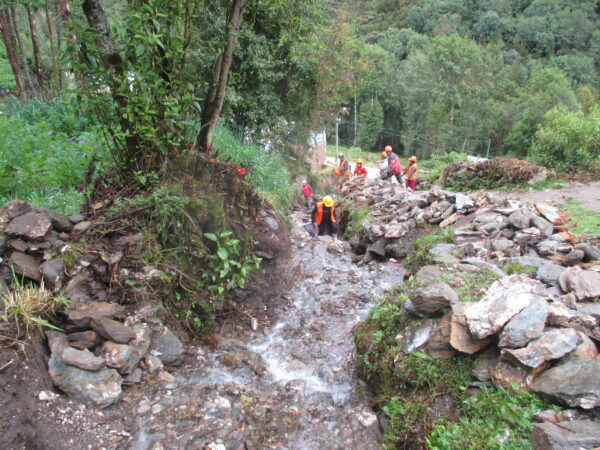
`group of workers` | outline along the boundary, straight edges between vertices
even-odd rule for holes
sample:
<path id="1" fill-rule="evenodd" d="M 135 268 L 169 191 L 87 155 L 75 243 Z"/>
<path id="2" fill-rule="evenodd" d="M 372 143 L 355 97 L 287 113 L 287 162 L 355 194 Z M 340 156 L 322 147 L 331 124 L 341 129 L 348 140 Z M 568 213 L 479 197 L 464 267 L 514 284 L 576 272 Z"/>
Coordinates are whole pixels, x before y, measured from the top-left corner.
<path id="1" fill-rule="evenodd" d="M 393 148 L 388 145 L 381 154 L 382 161 L 387 162 L 387 166 L 381 168 L 380 175 L 382 179 L 390 179 L 393 175 L 399 184 L 405 185 L 407 189 L 414 191 L 416 187 L 418 169 L 416 156 L 411 156 L 405 169 L 403 171 L 398 155 L 393 152 Z M 338 231 L 337 218 L 337 213 L 335 209 L 335 203 L 333 199 L 330 195 L 326 195 L 321 202 L 316 203 L 311 212 L 311 223 L 316 232 L 315 235 L 322 235 L 328 232 L 332 235 L 333 239 L 336 240 Z M 340 177 L 338 185 L 338 191 L 345 180 L 349 178 L 352 174 L 357 177 L 366 178 L 368 173 L 361 158 L 356 160 L 354 171 L 351 172 L 350 164 L 343 154 L 339 154 L 340 161 L 336 169 L 336 176 Z M 307 209 L 311 209 L 313 192 L 311 187 L 306 180 L 302 180 L 302 191 Z"/>

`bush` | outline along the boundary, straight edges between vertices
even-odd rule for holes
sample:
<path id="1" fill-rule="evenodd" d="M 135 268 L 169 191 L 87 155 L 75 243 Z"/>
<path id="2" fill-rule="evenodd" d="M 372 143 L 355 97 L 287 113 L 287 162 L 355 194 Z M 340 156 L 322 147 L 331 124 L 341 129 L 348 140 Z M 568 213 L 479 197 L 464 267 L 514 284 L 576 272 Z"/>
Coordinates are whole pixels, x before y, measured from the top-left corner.
<path id="1" fill-rule="evenodd" d="M 440 177 L 445 167 L 451 164 L 463 162 L 467 159 L 467 154 L 458 152 L 446 152 L 434 154 L 430 160 L 422 161 L 418 164 L 421 167 L 430 171 L 424 177 L 426 180 L 432 183 L 436 182 Z"/>
<path id="2" fill-rule="evenodd" d="M 593 106 L 587 116 L 582 112 L 570 112 L 564 109 L 556 108 L 548 112 L 545 116 L 545 125 L 537 130 L 530 152 L 530 157 L 533 162 L 560 171 L 572 171 L 578 169 L 588 170 L 598 165 L 600 154 L 600 131 L 598 127 L 600 120 L 600 110 L 599 106 Z"/>

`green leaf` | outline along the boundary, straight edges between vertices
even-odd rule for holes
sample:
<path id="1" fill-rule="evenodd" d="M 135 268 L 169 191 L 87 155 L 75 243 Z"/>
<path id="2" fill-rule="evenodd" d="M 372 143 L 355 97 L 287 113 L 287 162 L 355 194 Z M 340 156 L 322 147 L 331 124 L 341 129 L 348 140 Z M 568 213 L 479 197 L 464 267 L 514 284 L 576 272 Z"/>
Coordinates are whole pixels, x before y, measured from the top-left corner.
<path id="1" fill-rule="evenodd" d="M 217 250 L 217 254 L 221 260 L 225 261 L 227 260 L 229 255 L 226 249 L 225 249 L 221 247 Z"/>
<path id="2" fill-rule="evenodd" d="M 204 233 L 204 235 L 206 238 L 215 242 L 218 242 L 218 239 L 216 235 L 212 233 Z"/>

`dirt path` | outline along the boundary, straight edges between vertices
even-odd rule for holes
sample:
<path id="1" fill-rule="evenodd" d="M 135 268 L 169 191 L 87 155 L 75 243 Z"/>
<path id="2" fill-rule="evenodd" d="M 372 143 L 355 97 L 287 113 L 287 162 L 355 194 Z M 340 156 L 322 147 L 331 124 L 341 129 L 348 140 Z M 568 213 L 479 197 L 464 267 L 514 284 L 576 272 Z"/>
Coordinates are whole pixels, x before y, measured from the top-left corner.
<path id="1" fill-rule="evenodd" d="M 597 211 L 600 211 L 600 182 L 580 183 L 582 182 L 571 182 L 559 189 L 547 189 L 539 191 L 507 192 L 493 192 L 500 198 L 512 198 L 531 203 L 542 202 L 561 204 L 571 199 L 582 202 L 583 207 Z"/>

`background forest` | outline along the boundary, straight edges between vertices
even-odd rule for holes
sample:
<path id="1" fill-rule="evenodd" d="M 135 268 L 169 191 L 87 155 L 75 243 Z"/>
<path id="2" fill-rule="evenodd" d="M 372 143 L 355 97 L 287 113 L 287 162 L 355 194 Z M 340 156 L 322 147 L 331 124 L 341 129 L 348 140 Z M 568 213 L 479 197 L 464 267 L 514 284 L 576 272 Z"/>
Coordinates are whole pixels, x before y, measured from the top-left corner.
<path id="1" fill-rule="evenodd" d="M 600 3 L 589 0 L 495 0 L 473 1 L 447 0 L 341 0 L 264 0 L 245 4 L 215 138 L 231 144 L 243 141 L 280 158 L 291 169 L 298 170 L 311 131 L 326 129 L 332 142 L 337 119 L 341 144 L 373 152 L 390 143 L 405 156 L 413 154 L 426 159 L 452 152 L 515 156 L 565 171 L 594 168 L 600 151 L 598 97 L 600 58 Z M 43 181 L 44 191 L 72 189 L 91 159 L 107 165 L 109 153 L 120 166 L 128 167 L 144 184 L 166 159 L 201 144 L 197 138 L 216 65 L 223 46 L 230 2 L 224 1 L 185 1 L 174 5 L 165 0 L 127 2 L 116 0 L 102 2 L 113 31 L 113 42 L 120 59 L 120 80 L 107 76 L 107 57 L 99 49 L 80 6 L 93 2 L 1 0 L 0 25 L 4 46 L 0 46 L 0 89 L 16 92 L 20 98 L 3 102 L 5 115 L 0 121 L 3 157 L 23 172 L 39 183 L 39 167 L 50 153 L 56 159 L 69 154 L 65 177 Z M 22 160 L 14 153 L 15 142 L 39 149 Z M 12 186 L 0 195 L 18 194 Z M 112 86 L 112 100 L 106 86 Z"/>

